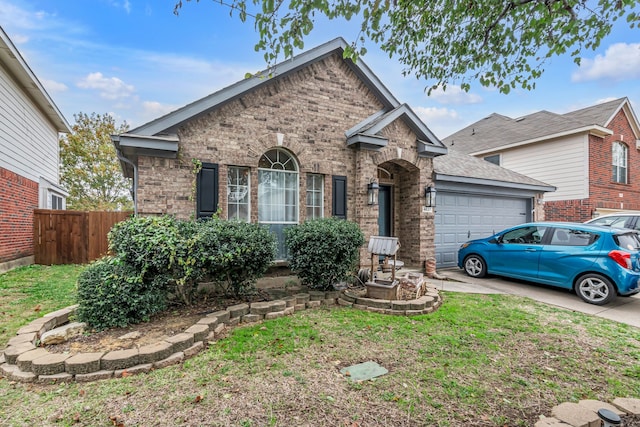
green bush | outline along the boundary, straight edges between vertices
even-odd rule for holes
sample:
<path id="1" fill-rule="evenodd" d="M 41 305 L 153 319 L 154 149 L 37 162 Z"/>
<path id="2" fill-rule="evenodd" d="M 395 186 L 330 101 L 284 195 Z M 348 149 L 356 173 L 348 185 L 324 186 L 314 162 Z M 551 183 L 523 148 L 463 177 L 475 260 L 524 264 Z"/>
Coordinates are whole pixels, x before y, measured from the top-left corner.
<path id="1" fill-rule="evenodd" d="M 171 216 L 149 217 L 136 216 L 128 219 L 113 226 L 108 236 L 110 250 L 118 257 L 145 275 L 170 274 L 176 266 L 177 260 L 180 256 L 184 256 L 184 247 L 185 235 L 189 230 L 184 221 L 178 220 Z"/>
<path id="2" fill-rule="evenodd" d="M 275 258 L 276 252 L 276 243 L 275 236 L 262 226 L 235 220 L 226 221 L 214 218 L 199 222 L 197 230 L 189 245 L 189 256 L 186 263 L 200 269 L 201 276 L 206 276 L 211 280 L 222 285 L 228 294 L 236 296 L 255 290 L 255 281 L 264 274 Z M 196 270 L 192 277 L 197 278 L 198 274 Z"/>
<path id="3" fill-rule="evenodd" d="M 364 236 L 356 223 L 334 218 L 324 218 L 309 221 L 285 230 L 285 240 L 290 256 L 290 268 L 298 275 L 302 283 L 313 289 L 330 290 L 334 284 L 348 280 L 357 268 L 359 260 L 359 249 L 364 243 Z"/>
<path id="4" fill-rule="evenodd" d="M 85 322 L 97 330 L 101 330 L 113 327 L 123 327 L 127 325 L 149 320 L 152 315 L 166 309 L 166 291 L 162 284 L 153 280 L 145 281 L 139 271 L 130 264 L 123 263 L 121 259 L 113 257 L 106 257 L 92 263 L 83 270 L 78 279 L 77 286 L 77 296 L 78 304 L 77 315 L 79 320 Z"/>

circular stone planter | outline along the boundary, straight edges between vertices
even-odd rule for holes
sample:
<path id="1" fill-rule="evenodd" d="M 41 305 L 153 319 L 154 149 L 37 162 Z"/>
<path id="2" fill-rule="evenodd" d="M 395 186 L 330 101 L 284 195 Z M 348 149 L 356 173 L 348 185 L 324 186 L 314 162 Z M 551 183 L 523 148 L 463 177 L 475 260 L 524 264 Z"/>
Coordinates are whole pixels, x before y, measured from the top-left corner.
<path id="1" fill-rule="evenodd" d="M 404 301 L 381 300 L 363 297 L 351 290 L 326 292 L 314 291 L 287 296 L 274 301 L 240 304 L 206 315 L 184 331 L 154 343 L 126 350 L 69 354 L 52 353 L 36 345 L 44 333 L 67 324 L 77 308 L 77 304 L 48 314 L 19 329 L 16 335 L 10 339 L 4 351 L 0 353 L 0 374 L 12 381 L 48 383 L 54 383 L 74 381 L 85 382 L 142 373 L 179 363 L 203 350 L 209 342 L 221 336 L 228 328 L 241 324 L 247 324 L 282 317 L 303 310 L 325 306 L 339 305 L 379 313 L 395 315 L 417 315 L 431 313 L 441 305 L 442 301 L 437 289 L 428 287 L 426 294 L 415 300 Z"/>

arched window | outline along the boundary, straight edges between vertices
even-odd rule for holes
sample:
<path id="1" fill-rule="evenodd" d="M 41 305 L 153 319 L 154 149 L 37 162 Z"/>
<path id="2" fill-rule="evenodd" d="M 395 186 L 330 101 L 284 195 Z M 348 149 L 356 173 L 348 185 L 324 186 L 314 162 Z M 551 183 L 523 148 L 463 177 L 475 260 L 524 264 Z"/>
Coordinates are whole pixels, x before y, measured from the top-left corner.
<path id="1" fill-rule="evenodd" d="M 612 178 L 613 182 L 627 184 L 627 167 L 628 147 L 624 143 L 620 142 L 614 142 L 612 148 Z"/>
<path id="2" fill-rule="evenodd" d="M 272 149 L 265 153 L 258 162 L 258 219 L 260 223 L 268 225 L 271 231 L 275 233 L 278 238 L 278 259 L 286 259 L 287 253 L 284 244 L 284 229 L 298 223 L 299 179 L 297 162 L 290 153 L 281 149 Z"/>

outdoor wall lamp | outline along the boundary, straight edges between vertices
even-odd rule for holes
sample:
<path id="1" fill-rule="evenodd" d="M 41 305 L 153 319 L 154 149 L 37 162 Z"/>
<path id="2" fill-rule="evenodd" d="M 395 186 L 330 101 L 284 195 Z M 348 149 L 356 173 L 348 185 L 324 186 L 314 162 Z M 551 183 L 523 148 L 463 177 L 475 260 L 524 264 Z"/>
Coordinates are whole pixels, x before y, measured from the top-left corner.
<path id="1" fill-rule="evenodd" d="M 378 203 L 379 184 L 375 178 L 371 178 L 369 184 L 367 185 L 368 205 L 377 205 Z"/>
<path id="2" fill-rule="evenodd" d="M 430 186 L 426 186 L 428 187 L 425 187 L 425 207 L 435 207 L 436 203 L 436 189 Z"/>

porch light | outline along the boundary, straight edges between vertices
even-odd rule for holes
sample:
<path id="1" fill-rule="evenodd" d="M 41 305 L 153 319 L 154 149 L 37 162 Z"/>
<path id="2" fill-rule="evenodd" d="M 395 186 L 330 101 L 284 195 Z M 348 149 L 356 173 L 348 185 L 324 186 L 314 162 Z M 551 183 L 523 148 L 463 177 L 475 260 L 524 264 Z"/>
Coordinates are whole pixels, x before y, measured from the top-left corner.
<path id="1" fill-rule="evenodd" d="M 369 205 L 377 205 L 378 201 L 379 185 L 375 178 L 372 178 L 367 186 L 368 204 Z"/>
<path id="2" fill-rule="evenodd" d="M 425 187 L 425 207 L 435 207 L 436 203 L 436 189 L 430 186 L 426 186 L 428 187 Z"/>

